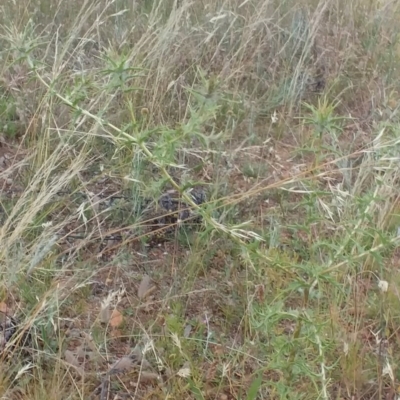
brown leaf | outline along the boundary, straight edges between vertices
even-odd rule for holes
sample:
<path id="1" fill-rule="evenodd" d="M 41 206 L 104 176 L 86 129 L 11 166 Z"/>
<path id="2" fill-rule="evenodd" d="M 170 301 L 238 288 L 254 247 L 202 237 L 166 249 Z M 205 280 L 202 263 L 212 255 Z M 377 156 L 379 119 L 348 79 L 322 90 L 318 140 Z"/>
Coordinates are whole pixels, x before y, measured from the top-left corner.
<path id="1" fill-rule="evenodd" d="M 133 361 L 135 364 L 136 365 L 140 365 L 142 369 L 149 369 L 151 368 L 151 364 L 144 358 L 143 353 L 140 347 L 137 345 L 131 352 L 130 356 Z"/>
<path id="2" fill-rule="evenodd" d="M 160 378 L 160 376 L 156 373 L 146 371 L 142 371 L 140 375 L 140 382 L 144 383 L 149 382 L 158 381 Z"/>
<path id="3" fill-rule="evenodd" d="M 100 314 L 100 321 L 105 324 L 109 322 L 112 315 L 111 309 L 110 308 L 110 304 L 102 304 Z"/>
<path id="4" fill-rule="evenodd" d="M 111 374 L 118 373 L 130 370 L 134 365 L 132 358 L 128 356 L 125 356 L 120 359 L 110 368 L 110 372 Z"/>
<path id="5" fill-rule="evenodd" d="M 139 364 L 141 363 L 143 358 L 143 354 L 141 349 L 137 344 L 134 349 L 132 351 L 130 356 L 133 361 L 137 364 Z"/>
<path id="6" fill-rule="evenodd" d="M 64 354 L 64 357 L 67 363 L 71 364 L 73 366 L 78 368 L 80 367 L 80 363 L 79 362 L 75 356 L 72 351 L 68 350 L 66 350 Z"/>
<path id="7" fill-rule="evenodd" d="M 139 299 L 143 299 L 145 298 L 150 287 L 150 278 L 148 275 L 144 275 L 142 280 L 139 286 L 138 291 L 138 295 Z"/>
<path id="8" fill-rule="evenodd" d="M 10 314 L 10 311 L 6 303 L 2 302 L 0 302 L 0 312 L 4 313 L 5 314 Z"/>
<path id="9" fill-rule="evenodd" d="M 110 334 L 112 338 L 121 338 L 123 335 L 122 331 L 120 329 L 114 328 L 111 332 Z"/>
<path id="10" fill-rule="evenodd" d="M 123 316 L 118 310 L 114 309 L 111 315 L 109 323 L 111 327 L 115 328 L 121 325 L 123 321 Z"/>
<path id="11" fill-rule="evenodd" d="M 182 335 L 186 338 L 188 338 L 189 337 L 192 330 L 192 326 L 188 324 L 187 326 L 186 324 L 184 331 L 184 335 Z"/>

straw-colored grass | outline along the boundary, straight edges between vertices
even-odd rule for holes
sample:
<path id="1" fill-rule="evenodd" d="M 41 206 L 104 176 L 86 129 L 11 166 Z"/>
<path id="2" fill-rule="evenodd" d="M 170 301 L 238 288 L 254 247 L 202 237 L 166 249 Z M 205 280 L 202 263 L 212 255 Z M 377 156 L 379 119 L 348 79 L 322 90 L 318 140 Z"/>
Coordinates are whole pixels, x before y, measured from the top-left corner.
<path id="1" fill-rule="evenodd" d="M 23 0 L 0 4 L 0 212 L 0 311 L 14 315 L 19 328 L 6 345 L 1 335 L 0 395 L 6 399 L 292 399 L 398 399 L 399 378 L 399 240 L 399 155 L 400 3 L 383 0 L 330 1 L 206 0 L 83 1 Z M 201 218 L 190 226 L 179 220 L 159 245 L 149 232 L 158 199 L 168 188 L 181 193 L 183 203 Z M 207 192 L 207 201 L 199 205 L 189 193 L 199 185 Z"/>

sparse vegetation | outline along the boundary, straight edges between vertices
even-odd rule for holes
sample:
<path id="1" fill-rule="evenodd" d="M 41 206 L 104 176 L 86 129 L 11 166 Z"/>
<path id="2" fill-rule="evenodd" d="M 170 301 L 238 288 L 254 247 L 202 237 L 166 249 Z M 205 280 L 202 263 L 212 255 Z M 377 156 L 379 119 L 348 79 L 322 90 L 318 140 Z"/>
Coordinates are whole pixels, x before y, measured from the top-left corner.
<path id="1" fill-rule="evenodd" d="M 399 157 L 400 3 L 383 0 L 328 1 L 204 0 L 85 1 L 19 0 L 0 4 L 0 155 L 1 213 L 0 282 L 1 346 L 0 395 L 7 399 L 248 399 L 396 399 L 400 397 L 399 262 Z M 175 207 L 159 205 L 165 192 L 176 194 Z M 7 316 L 12 314 L 18 326 L 6 327 Z"/>

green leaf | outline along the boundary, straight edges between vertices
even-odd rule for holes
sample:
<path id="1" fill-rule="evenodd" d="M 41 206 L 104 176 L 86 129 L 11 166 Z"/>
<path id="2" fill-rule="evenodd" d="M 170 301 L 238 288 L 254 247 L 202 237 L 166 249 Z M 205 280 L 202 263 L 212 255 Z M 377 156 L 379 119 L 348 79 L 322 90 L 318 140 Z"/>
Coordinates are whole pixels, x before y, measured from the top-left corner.
<path id="1" fill-rule="evenodd" d="M 197 386 L 193 380 L 189 379 L 189 385 L 190 389 L 196 400 L 204 400 L 204 397 L 201 391 Z"/>
<path id="2" fill-rule="evenodd" d="M 256 400 L 258 393 L 262 383 L 262 371 L 259 371 L 259 372 L 257 376 L 253 381 L 250 386 L 246 399 L 249 400 Z"/>

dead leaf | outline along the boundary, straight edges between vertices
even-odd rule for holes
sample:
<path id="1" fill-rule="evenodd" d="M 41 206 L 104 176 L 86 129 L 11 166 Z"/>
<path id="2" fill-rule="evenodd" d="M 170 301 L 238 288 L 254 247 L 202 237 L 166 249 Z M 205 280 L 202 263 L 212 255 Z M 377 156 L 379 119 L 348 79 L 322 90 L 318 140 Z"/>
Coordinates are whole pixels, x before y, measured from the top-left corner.
<path id="1" fill-rule="evenodd" d="M 134 367 L 134 363 L 132 359 L 132 358 L 128 356 L 124 356 L 115 363 L 110 369 L 110 374 L 116 374 L 118 373 L 127 371 Z"/>
<path id="2" fill-rule="evenodd" d="M 5 158 L 6 157 L 2 156 L 0 158 L 0 171 L 3 171 L 6 167 L 6 163 Z"/>
<path id="3" fill-rule="evenodd" d="M 68 350 L 66 350 L 64 356 L 65 359 L 67 363 L 71 364 L 73 366 L 78 368 L 80 367 L 80 363 L 79 362 L 75 356 L 72 351 Z"/>
<path id="4" fill-rule="evenodd" d="M 160 380 L 160 378 L 158 374 L 156 373 L 144 371 L 142 371 L 140 375 L 140 382 L 144 383 L 147 382 L 151 382 Z"/>
<path id="5" fill-rule="evenodd" d="M 119 338 L 123 336 L 123 334 L 121 330 L 114 328 L 111 333 L 111 337 L 114 338 Z"/>
<path id="6" fill-rule="evenodd" d="M 10 312 L 10 311 L 6 303 L 2 302 L 0 302 L 0 312 L 5 313 L 3 314 L 8 314 L 9 316 Z"/>
<path id="7" fill-rule="evenodd" d="M 154 303 L 152 302 L 153 298 L 153 296 L 149 296 L 151 297 L 148 297 L 146 302 L 144 306 L 144 312 L 149 313 L 151 313 L 154 309 Z M 152 287 L 155 288 L 155 286 Z"/>
<path id="8" fill-rule="evenodd" d="M 138 291 L 138 295 L 139 299 L 143 299 L 145 298 L 150 287 L 150 278 L 148 275 L 144 275 L 142 280 L 139 286 Z"/>
<path id="9" fill-rule="evenodd" d="M 101 307 L 100 316 L 100 321 L 105 324 L 109 322 L 111 317 L 112 317 L 112 313 L 110 308 L 110 304 L 107 304 L 103 303 Z"/>
<path id="10" fill-rule="evenodd" d="M 157 288 L 154 284 L 152 287 L 151 286 L 147 292 L 146 291 L 145 298 L 151 297 L 149 298 L 151 299 L 154 297 L 150 295 L 154 294 L 152 293 L 155 292 Z"/>
<path id="11" fill-rule="evenodd" d="M 130 356 L 133 361 L 137 364 L 139 364 L 141 363 L 143 358 L 143 354 L 141 349 L 137 344 L 134 349 L 132 351 Z"/>
<path id="12" fill-rule="evenodd" d="M 186 338 L 188 338 L 189 337 L 192 330 L 192 326 L 188 324 L 187 326 L 186 324 L 184 331 L 184 335 L 182 335 Z"/>
<path id="13" fill-rule="evenodd" d="M 114 309 L 111 315 L 109 323 L 111 327 L 115 328 L 121 325 L 123 321 L 123 316 L 118 310 Z"/>

